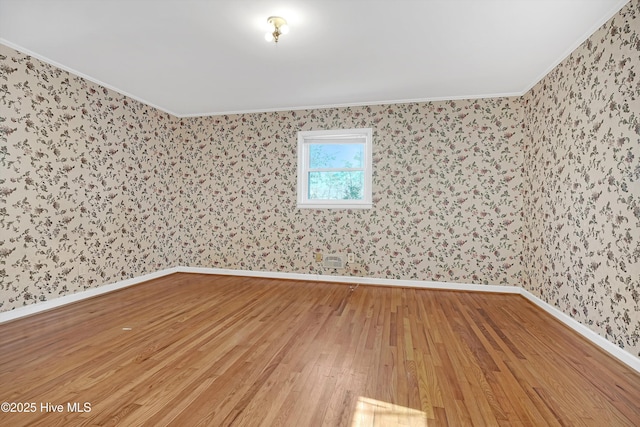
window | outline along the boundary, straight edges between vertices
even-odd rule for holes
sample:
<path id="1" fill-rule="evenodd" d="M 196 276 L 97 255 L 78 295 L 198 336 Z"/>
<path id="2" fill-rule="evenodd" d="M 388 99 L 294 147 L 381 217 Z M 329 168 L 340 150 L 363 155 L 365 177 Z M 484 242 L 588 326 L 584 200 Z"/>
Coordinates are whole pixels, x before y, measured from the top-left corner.
<path id="1" fill-rule="evenodd" d="M 346 130 L 314 131 L 303 131 L 298 133 L 298 197 L 297 204 L 298 208 L 355 208 L 366 209 L 372 207 L 372 129 L 348 129 Z"/>

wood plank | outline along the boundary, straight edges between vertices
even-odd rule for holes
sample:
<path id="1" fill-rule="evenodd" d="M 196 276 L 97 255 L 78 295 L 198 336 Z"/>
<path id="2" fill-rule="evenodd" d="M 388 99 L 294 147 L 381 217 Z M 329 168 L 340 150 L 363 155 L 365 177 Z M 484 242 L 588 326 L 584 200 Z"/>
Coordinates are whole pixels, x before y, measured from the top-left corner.
<path id="1" fill-rule="evenodd" d="M 411 289 L 180 273 L 0 325 L 0 401 L 37 404 L 35 413 L 0 413 L 0 426 L 137 425 L 227 425 L 250 426 L 329 425 L 333 426 L 418 425 L 640 425 L 640 376 L 575 333 L 519 295 Z M 66 404 L 90 402 L 91 412 L 71 412 Z M 63 406 L 63 412 L 47 412 L 40 408 L 48 403 Z"/>

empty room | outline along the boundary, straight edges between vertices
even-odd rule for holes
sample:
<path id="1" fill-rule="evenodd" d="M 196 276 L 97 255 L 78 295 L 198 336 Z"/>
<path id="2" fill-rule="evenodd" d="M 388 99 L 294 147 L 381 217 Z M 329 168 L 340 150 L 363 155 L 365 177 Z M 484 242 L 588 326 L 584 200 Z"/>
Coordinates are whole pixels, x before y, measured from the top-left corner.
<path id="1" fill-rule="evenodd" d="M 640 0 L 284 0 L 0 0 L 0 426 L 397 426 L 640 426 Z"/>

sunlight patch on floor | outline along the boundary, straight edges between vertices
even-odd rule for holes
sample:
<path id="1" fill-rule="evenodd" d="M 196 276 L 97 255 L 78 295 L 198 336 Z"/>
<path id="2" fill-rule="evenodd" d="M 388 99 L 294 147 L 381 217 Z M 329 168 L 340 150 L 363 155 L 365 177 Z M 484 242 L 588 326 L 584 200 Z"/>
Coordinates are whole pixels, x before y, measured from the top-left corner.
<path id="1" fill-rule="evenodd" d="M 427 417 L 425 413 L 421 411 L 373 399 L 360 396 L 358 399 L 354 415 L 352 420 L 351 427 L 367 427 L 398 426 L 427 427 Z"/>

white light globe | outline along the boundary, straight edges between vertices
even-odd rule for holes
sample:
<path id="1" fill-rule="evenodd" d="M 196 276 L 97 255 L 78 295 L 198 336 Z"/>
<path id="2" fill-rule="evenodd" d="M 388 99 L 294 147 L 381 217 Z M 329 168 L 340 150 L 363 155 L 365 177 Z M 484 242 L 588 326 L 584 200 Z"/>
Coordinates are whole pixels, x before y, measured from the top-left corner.
<path id="1" fill-rule="evenodd" d="M 285 35 L 288 34 L 290 29 L 288 25 L 286 24 L 285 24 L 281 26 L 280 29 L 281 34 Z"/>

